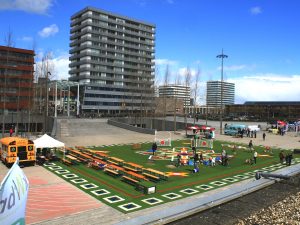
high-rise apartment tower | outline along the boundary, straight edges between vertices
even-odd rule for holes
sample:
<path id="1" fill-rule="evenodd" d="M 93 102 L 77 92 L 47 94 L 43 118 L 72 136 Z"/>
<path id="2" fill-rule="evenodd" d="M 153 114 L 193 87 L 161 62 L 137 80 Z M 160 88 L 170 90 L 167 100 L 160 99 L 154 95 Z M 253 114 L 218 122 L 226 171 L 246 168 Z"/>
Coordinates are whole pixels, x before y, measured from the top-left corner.
<path id="1" fill-rule="evenodd" d="M 221 101 L 222 85 L 221 81 L 207 81 L 207 86 L 206 95 L 207 93 L 206 102 L 207 106 L 212 107 L 221 107 Z M 235 83 L 223 82 L 223 107 L 226 105 L 230 105 L 234 104 L 235 96 Z"/>
<path id="2" fill-rule="evenodd" d="M 152 111 L 154 94 L 155 48 L 155 25 L 147 23 L 101 10 L 91 7 L 87 7 L 73 15 L 71 18 L 70 55 L 70 76 L 69 80 L 79 82 L 80 84 L 80 94 L 81 110 L 85 112 L 97 112 L 101 114 L 114 114 L 147 111 Z"/>

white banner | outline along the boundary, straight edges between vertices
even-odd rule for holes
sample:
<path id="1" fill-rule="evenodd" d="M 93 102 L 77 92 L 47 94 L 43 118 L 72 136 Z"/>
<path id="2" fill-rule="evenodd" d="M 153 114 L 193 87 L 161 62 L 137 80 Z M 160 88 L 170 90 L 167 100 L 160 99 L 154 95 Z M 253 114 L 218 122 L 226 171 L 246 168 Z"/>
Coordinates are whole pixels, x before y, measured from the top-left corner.
<path id="1" fill-rule="evenodd" d="M 25 225 L 25 213 L 28 193 L 29 187 L 29 183 L 27 178 L 24 173 L 20 168 L 18 164 L 18 159 L 9 171 L 6 176 L 1 183 L 0 190 L 0 225 Z"/>

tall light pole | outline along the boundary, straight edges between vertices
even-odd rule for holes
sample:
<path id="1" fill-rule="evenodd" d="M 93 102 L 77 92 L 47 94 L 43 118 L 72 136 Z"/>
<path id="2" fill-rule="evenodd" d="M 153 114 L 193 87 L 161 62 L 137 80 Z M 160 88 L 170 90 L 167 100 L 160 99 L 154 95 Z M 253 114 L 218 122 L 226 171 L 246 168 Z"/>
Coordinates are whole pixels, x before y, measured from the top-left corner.
<path id="1" fill-rule="evenodd" d="M 224 54 L 223 55 L 223 50 L 222 48 L 222 52 L 221 54 L 216 56 L 217 58 L 221 58 L 221 103 L 220 118 L 220 134 L 222 134 L 222 123 L 223 117 L 222 119 L 223 113 L 223 62 L 224 58 L 228 58 L 228 56 Z"/>
<path id="2" fill-rule="evenodd" d="M 47 122 L 48 118 L 48 108 L 49 94 L 49 90 L 48 83 L 49 75 L 51 78 L 51 72 L 48 71 L 46 74 L 46 100 L 45 98 L 46 106 L 45 121 L 45 129 L 44 127 L 45 133 L 47 133 L 48 123 L 47 124 L 48 120 Z"/>

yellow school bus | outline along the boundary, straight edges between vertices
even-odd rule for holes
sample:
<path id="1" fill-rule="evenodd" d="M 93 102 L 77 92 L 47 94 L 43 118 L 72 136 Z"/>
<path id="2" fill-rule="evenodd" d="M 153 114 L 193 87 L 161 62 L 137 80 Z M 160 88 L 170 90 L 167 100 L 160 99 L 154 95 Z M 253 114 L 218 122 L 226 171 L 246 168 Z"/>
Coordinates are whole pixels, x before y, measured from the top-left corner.
<path id="1" fill-rule="evenodd" d="M 34 143 L 33 141 L 25 138 L 15 137 L 6 137 L 1 139 L 0 138 L 1 150 L 1 161 L 8 166 L 12 165 L 16 160 L 18 156 L 19 158 L 19 162 L 22 163 L 27 163 L 33 165 L 35 164 L 36 158 L 35 159 Z"/>

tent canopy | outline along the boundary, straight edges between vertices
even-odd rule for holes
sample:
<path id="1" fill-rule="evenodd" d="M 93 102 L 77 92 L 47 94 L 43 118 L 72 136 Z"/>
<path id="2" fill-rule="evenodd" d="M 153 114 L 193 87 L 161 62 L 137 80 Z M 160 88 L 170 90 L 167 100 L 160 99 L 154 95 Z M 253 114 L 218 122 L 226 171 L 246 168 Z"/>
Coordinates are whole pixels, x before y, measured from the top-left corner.
<path id="1" fill-rule="evenodd" d="M 206 125 L 201 125 L 200 127 L 196 125 L 194 126 L 189 126 L 185 129 L 190 130 L 199 130 L 210 131 L 214 131 L 215 129 L 216 128 L 205 126 Z"/>
<path id="2" fill-rule="evenodd" d="M 46 134 L 44 134 L 44 135 L 37 139 L 33 141 L 35 145 L 36 148 L 56 148 L 65 147 L 65 145 L 64 143 L 57 140 L 51 137 Z"/>

